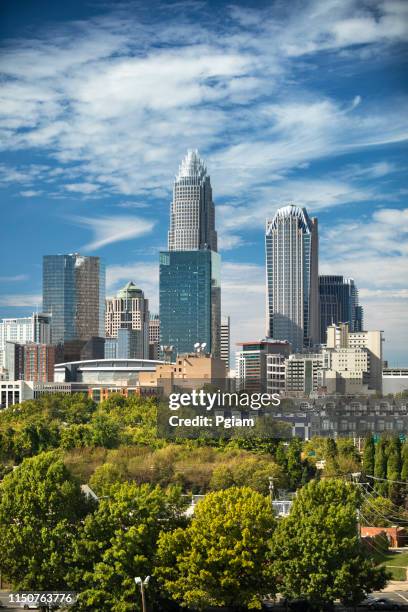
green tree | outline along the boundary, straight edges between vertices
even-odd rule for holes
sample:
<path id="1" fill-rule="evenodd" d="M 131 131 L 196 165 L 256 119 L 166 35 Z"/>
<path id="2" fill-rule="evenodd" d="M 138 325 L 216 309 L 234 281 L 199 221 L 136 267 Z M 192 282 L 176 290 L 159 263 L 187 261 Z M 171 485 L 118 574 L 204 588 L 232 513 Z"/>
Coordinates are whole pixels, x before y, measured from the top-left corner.
<path id="1" fill-rule="evenodd" d="M 375 483 L 375 487 L 378 493 L 383 496 L 386 496 L 388 492 L 388 489 L 386 481 L 387 475 L 387 455 L 386 448 L 387 442 L 382 438 L 376 445 L 375 456 L 374 477 L 378 479 Z"/>
<path id="2" fill-rule="evenodd" d="M 397 524 L 400 522 L 404 525 L 408 520 L 408 513 L 403 510 L 396 507 L 392 500 L 380 496 L 376 497 L 367 495 L 361 509 L 361 520 L 362 524 L 372 526 L 386 527 Z"/>
<path id="3" fill-rule="evenodd" d="M 263 496 L 249 488 L 234 488 L 209 494 L 197 506 L 191 524 L 185 529 L 178 529 L 171 533 L 162 534 L 159 539 L 157 567 L 155 574 L 171 598 L 184 606 L 190 606 L 201 611 L 209 606 L 234 606 L 261 609 L 262 595 L 274 592 L 275 588 L 271 575 L 271 567 L 268 557 L 268 542 L 274 530 L 275 522 L 269 501 Z"/>
<path id="4" fill-rule="evenodd" d="M 90 479 L 89 484 L 96 494 L 100 496 L 108 495 L 113 485 L 125 481 L 127 476 L 121 465 L 108 462 L 97 467 L 94 473 Z"/>
<path id="5" fill-rule="evenodd" d="M 66 571 L 66 563 L 79 522 L 89 510 L 89 506 L 81 492 L 79 485 L 68 471 L 58 453 L 54 451 L 41 454 L 34 458 L 27 459 L 16 469 L 5 477 L 0 486 L 0 570 L 17 587 L 49 590 L 62 588 L 66 586 L 64 578 Z"/>
<path id="6" fill-rule="evenodd" d="M 401 480 L 408 483 L 408 441 L 405 441 L 405 442 L 402 447 L 401 452 L 401 458 L 402 462 L 401 469 Z"/>
<path id="7" fill-rule="evenodd" d="M 288 446 L 286 455 L 287 459 L 287 473 L 289 482 L 289 486 L 294 490 L 298 487 L 302 479 L 303 471 L 303 466 L 301 458 L 302 445 L 301 441 L 297 438 L 293 438 L 290 442 Z"/>
<path id="8" fill-rule="evenodd" d="M 388 489 L 388 496 L 395 502 L 401 502 L 401 486 L 396 482 L 391 481 L 400 481 L 401 475 L 401 442 L 398 436 L 394 436 L 391 440 L 389 446 L 387 460 L 387 469 Z"/>
<path id="9" fill-rule="evenodd" d="M 375 456 L 375 446 L 373 436 L 369 434 L 365 441 L 363 455 L 363 470 L 364 474 L 374 476 Z"/>
<path id="10" fill-rule="evenodd" d="M 358 492 L 352 484 L 340 480 L 328 479 L 318 482 L 312 481 L 298 492 L 293 504 L 290 515 L 280 521 L 272 540 L 272 556 L 274 560 L 274 573 L 277 579 L 279 591 L 288 598 L 305 597 L 319 607 L 338 599 L 355 604 L 363 599 L 370 590 L 382 588 L 387 580 L 383 569 L 376 569 L 373 561 L 368 558 L 358 536 L 356 510 L 358 503 Z"/>
<path id="11" fill-rule="evenodd" d="M 184 522 L 182 514 L 184 507 L 179 489 L 173 488 L 164 491 L 158 486 L 154 488 L 146 484 L 138 486 L 133 483 L 122 483 L 111 487 L 107 498 L 100 499 L 97 511 L 86 517 L 75 541 L 70 570 L 67 577 L 69 585 L 80 593 L 78 607 L 81 610 L 104 612 L 123 612 L 139 610 L 140 595 L 135 588 L 134 576 L 144 576 L 152 574 L 158 536 L 160 532 L 175 528 Z M 154 591 L 154 586 L 149 591 L 151 596 Z"/>

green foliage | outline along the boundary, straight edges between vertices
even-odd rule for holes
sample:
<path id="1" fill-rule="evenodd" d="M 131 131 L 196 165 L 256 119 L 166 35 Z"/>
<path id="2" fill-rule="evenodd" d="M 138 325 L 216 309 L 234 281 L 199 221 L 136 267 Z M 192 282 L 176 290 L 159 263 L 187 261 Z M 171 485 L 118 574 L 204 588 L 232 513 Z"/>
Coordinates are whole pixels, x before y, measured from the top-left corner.
<path id="1" fill-rule="evenodd" d="M 197 505 L 191 524 L 185 529 L 178 529 L 171 533 L 162 534 L 159 540 L 155 575 L 171 598 L 185 606 L 190 606 L 201 611 L 209 606 L 241 606 L 260 610 L 262 595 L 275 592 L 268 555 L 268 541 L 272 535 L 275 524 L 269 501 L 258 493 L 248 488 L 234 488 L 210 494 Z"/>
<path id="2" fill-rule="evenodd" d="M 363 525 L 386 527 L 400 523 L 405 524 L 408 520 L 408 513 L 401 508 L 396 507 L 392 500 L 381 496 L 377 497 L 371 496 L 367 496 L 361 508 L 361 521 Z"/>
<path id="3" fill-rule="evenodd" d="M 386 579 L 384 571 L 376 568 L 374 562 L 368 558 L 358 538 L 356 512 L 358 501 L 358 493 L 353 485 L 340 480 L 324 480 L 319 482 L 313 481 L 299 491 L 294 501 L 290 515 L 282 520 L 275 531 L 272 543 L 272 555 L 274 559 L 274 573 L 278 582 L 278 589 L 285 597 L 292 598 L 305 597 L 318 606 L 340 599 L 345 602 L 355 604 L 364 599 L 367 593 L 384 586 Z"/>
<path id="4" fill-rule="evenodd" d="M 64 577 L 66 570 L 66 560 L 71 548 L 80 519 L 85 515 L 89 508 L 78 484 L 69 473 L 58 453 L 48 452 L 26 460 L 16 469 L 5 477 L 0 486 L 0 570 L 18 588 L 57 589 L 65 586 Z"/>
<path id="5" fill-rule="evenodd" d="M 401 480 L 408 483 L 408 441 L 406 441 L 403 445 L 401 451 L 401 459 L 402 463 L 401 468 Z"/>
<path id="6" fill-rule="evenodd" d="M 364 474 L 374 476 L 375 458 L 375 444 L 372 435 L 369 435 L 365 441 L 363 455 L 363 470 Z"/>
<path id="7" fill-rule="evenodd" d="M 376 445 L 375 456 L 374 472 L 374 476 L 379 479 L 387 479 L 387 442 L 385 439 L 381 439 Z M 379 495 L 387 496 L 388 491 L 387 482 L 380 480 L 375 482 L 375 487 Z"/>
<path id="8" fill-rule="evenodd" d="M 157 541 L 160 531 L 166 532 L 183 524 L 182 512 L 184 507 L 179 490 L 173 488 L 166 491 L 146 485 L 138 486 L 133 483 L 124 483 L 110 488 L 109 497 L 100 500 L 97 510 L 86 518 L 75 541 L 68 578 L 70 588 L 80 591 L 78 609 L 102 612 L 123 612 L 139 610 L 140 595 L 136 590 L 134 577 L 152 575 Z"/>
<path id="9" fill-rule="evenodd" d="M 401 486 L 397 483 L 390 481 L 399 481 L 401 477 L 401 444 L 399 436 L 394 436 L 390 441 L 387 460 L 387 478 L 389 482 L 388 485 L 388 496 L 394 501 L 399 501 L 401 497 Z"/>

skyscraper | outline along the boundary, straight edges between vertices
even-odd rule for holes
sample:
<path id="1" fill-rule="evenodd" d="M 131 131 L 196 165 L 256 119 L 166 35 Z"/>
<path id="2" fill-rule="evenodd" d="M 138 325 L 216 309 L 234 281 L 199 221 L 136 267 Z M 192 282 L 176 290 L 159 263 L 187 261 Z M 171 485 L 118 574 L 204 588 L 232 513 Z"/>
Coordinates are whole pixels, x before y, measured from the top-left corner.
<path id="1" fill-rule="evenodd" d="M 220 351 L 221 291 L 220 286 L 220 258 L 217 252 L 217 234 L 215 230 L 215 212 L 210 179 L 205 166 L 197 151 L 190 150 L 182 162 L 174 182 L 173 197 L 170 213 L 170 227 L 168 235 L 168 251 L 160 252 L 160 337 L 162 345 L 173 346 L 174 353 L 191 352 L 197 342 L 206 343 L 206 350 L 218 358 Z"/>
<path id="2" fill-rule="evenodd" d="M 51 327 L 52 344 L 57 344 L 75 340 L 87 341 L 92 337 L 104 337 L 105 287 L 105 267 L 100 257 L 85 256 L 75 253 L 73 254 L 43 256 L 43 310 L 52 314 Z"/>
<path id="3" fill-rule="evenodd" d="M 217 252 L 217 234 L 215 230 L 215 210 L 212 198 L 212 190 L 210 180 L 206 167 L 197 150 L 189 150 L 186 156 L 182 161 L 173 186 L 173 199 L 170 212 L 170 228 L 168 234 L 168 250 L 173 251 L 189 251 L 207 249 Z"/>
<path id="4" fill-rule="evenodd" d="M 158 314 L 150 314 L 149 325 L 149 359 L 158 360 L 160 356 L 160 319 Z"/>
<path id="5" fill-rule="evenodd" d="M 266 225 L 267 306 L 268 336 L 277 340 L 288 340 L 295 352 L 306 346 L 312 346 L 319 342 L 319 304 L 318 281 L 318 232 L 317 219 L 309 217 L 305 208 L 289 205 L 279 209 L 272 220 L 267 220 Z"/>
<path id="6" fill-rule="evenodd" d="M 140 289 L 132 282 L 128 282 L 117 294 L 117 296 L 106 300 L 105 329 L 106 336 L 109 338 L 116 338 L 120 329 L 126 328 L 137 332 L 138 339 L 136 343 L 134 339 L 130 341 L 129 347 L 132 346 L 132 355 L 129 354 L 128 357 L 147 359 L 149 354 L 149 301 L 144 297 L 144 292 Z M 136 338 L 135 334 L 131 334 L 129 338 Z M 123 334 L 124 339 L 127 334 Z"/>
<path id="7" fill-rule="evenodd" d="M 326 343 L 327 331 L 327 327 L 332 324 L 349 323 L 349 327 L 351 332 L 361 331 L 363 324 L 363 312 L 358 300 L 358 291 L 353 279 L 348 279 L 338 275 L 319 275 L 319 282 L 320 314 L 320 343 Z"/>

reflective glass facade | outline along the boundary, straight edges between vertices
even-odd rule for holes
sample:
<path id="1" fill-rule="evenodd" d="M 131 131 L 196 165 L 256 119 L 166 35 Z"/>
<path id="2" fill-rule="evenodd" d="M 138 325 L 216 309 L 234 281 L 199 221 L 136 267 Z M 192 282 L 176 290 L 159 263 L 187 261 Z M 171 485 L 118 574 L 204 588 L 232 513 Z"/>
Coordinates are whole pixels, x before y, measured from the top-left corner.
<path id="1" fill-rule="evenodd" d="M 174 346 L 174 354 L 194 351 L 194 344 L 198 342 L 207 344 L 205 350 L 219 356 L 220 321 L 221 317 L 220 296 L 220 259 L 219 254 L 209 250 L 198 250 L 194 251 L 168 251 L 160 253 L 160 339 L 161 345 Z"/>
<path id="2" fill-rule="evenodd" d="M 105 265 L 99 257 L 87 257 L 76 254 L 43 256 L 43 308 L 52 315 L 51 330 L 53 344 L 75 339 L 86 340 L 93 336 L 104 336 L 105 288 Z"/>
<path id="3" fill-rule="evenodd" d="M 319 280 L 320 310 L 320 340 L 322 344 L 326 343 L 327 335 L 327 327 L 332 324 L 349 323 L 349 328 L 351 332 L 357 332 L 363 330 L 363 311 L 361 306 L 359 306 L 358 291 L 353 279 L 348 279 L 338 275 L 320 275 Z"/>
<path id="4" fill-rule="evenodd" d="M 319 343 L 319 314 L 318 271 L 318 232 L 317 219 L 309 217 L 305 208 L 290 205 L 279 209 L 272 220 L 266 222 L 266 254 L 268 310 L 268 336 L 277 340 L 289 340 L 294 351 L 301 350 L 304 346 L 309 347 Z"/>

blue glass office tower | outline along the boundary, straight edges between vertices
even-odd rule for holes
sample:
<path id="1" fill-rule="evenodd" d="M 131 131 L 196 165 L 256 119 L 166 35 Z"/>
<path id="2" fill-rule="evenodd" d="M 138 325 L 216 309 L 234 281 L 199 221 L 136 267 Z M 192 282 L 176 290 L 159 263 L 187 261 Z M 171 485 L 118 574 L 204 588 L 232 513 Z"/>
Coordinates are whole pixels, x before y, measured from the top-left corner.
<path id="1" fill-rule="evenodd" d="M 322 344 L 326 344 L 327 332 L 327 327 L 332 324 L 349 323 L 349 328 L 351 332 L 358 332 L 363 330 L 363 310 L 359 303 L 358 290 L 353 279 L 348 278 L 338 275 L 319 275 L 319 282 L 320 308 L 320 340 Z"/>
<path id="2" fill-rule="evenodd" d="M 43 257 L 43 308 L 52 315 L 51 322 L 51 337 L 53 345 L 76 340 L 86 341 L 93 337 L 104 337 L 105 287 L 105 266 L 99 257 L 84 256 L 75 253 L 63 255 L 48 255 Z"/>
<path id="3" fill-rule="evenodd" d="M 215 213 L 210 180 L 205 166 L 197 151 L 189 151 L 181 164 L 174 183 L 173 196 L 170 213 L 169 250 L 160 253 L 160 345 L 173 346 L 173 355 L 193 351 L 196 343 L 206 343 L 206 352 L 211 352 L 215 357 L 220 355 L 221 298 L 220 277 L 220 257 L 217 251 L 217 234 L 215 230 Z"/>

